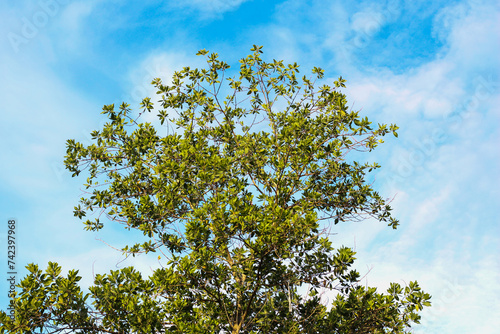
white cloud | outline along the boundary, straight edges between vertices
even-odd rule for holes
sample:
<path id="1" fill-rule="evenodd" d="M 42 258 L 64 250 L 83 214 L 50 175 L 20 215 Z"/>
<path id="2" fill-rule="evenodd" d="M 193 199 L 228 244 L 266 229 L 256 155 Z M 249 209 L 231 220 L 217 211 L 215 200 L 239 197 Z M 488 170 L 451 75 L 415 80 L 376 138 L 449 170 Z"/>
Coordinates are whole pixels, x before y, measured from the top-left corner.
<path id="1" fill-rule="evenodd" d="M 447 58 L 454 60 L 454 64 L 459 71 L 468 74 L 475 71 L 483 71 L 487 68 L 495 68 L 499 75 L 500 62 L 499 58 L 493 55 L 500 54 L 500 40 L 497 35 L 500 30 L 500 10 L 498 3 L 483 1 L 470 1 L 469 4 L 460 4 L 443 9 L 437 19 L 435 32 L 448 42 Z M 443 35 L 447 36 L 445 39 Z"/>
<path id="2" fill-rule="evenodd" d="M 355 13 L 351 16 L 351 27 L 352 31 L 356 34 L 358 38 L 364 38 L 371 39 L 375 34 L 379 32 L 382 27 L 389 21 L 393 20 L 396 13 L 393 12 L 386 9 L 384 10 L 381 8 L 375 8 L 372 6 L 368 6 L 362 10 Z"/>

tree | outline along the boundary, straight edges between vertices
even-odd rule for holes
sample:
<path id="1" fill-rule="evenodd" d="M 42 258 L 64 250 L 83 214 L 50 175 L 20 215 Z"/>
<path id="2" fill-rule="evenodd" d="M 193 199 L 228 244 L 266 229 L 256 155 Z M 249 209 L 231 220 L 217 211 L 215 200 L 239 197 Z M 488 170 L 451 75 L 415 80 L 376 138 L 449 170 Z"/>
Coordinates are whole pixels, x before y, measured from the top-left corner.
<path id="1" fill-rule="evenodd" d="M 13 321 L 1 313 L 1 328 L 12 333 L 30 332 L 37 328 L 53 333 L 69 329 L 85 333 L 402 333 L 420 320 L 419 311 L 429 304 L 430 297 L 414 281 L 404 288 L 394 282 L 385 294 L 360 284 L 360 274 L 352 268 L 356 253 L 348 247 L 333 247 L 328 232 L 335 224 L 374 218 L 396 229 L 398 222 L 391 214 L 391 207 L 366 181 L 366 174 L 380 165 L 348 161 L 350 151 L 372 151 L 390 132 L 396 136 L 397 125 L 372 127 L 367 118 L 348 108 L 346 97 L 341 91 L 346 81 L 341 77 L 331 86 L 316 87 L 316 81 L 323 79 L 324 71 L 319 68 L 312 69 L 313 77 L 298 77 L 299 66 L 278 61 L 266 62 L 261 57 L 262 47 L 254 46 L 250 55 L 240 60 L 239 76 L 227 77 L 230 66 L 205 50 L 197 53 L 207 58 L 207 69 L 184 69 L 174 74 L 170 86 L 157 79 L 152 82 L 160 97 L 157 109 L 149 97 L 142 100 L 140 116 L 134 119 L 128 104 L 104 106 L 103 113 L 110 119 L 101 130 L 92 132 L 93 144 L 87 147 L 73 140 L 67 142 L 66 168 L 76 176 L 86 169 L 89 175 L 85 187 L 92 190 L 75 209 L 74 215 L 82 219 L 90 212 L 98 216 L 85 222 L 86 230 L 97 231 L 105 224 L 121 223 L 128 229 L 139 229 L 147 238 L 146 242 L 122 247 L 126 254 L 162 252 L 166 259 L 163 267 L 146 279 L 131 267 L 97 276 L 89 293 L 83 294 L 76 271 L 71 271 L 66 278 L 60 275 L 61 267 L 51 262 L 44 274 L 35 264 L 27 266 L 30 273 L 19 285 L 22 290 L 14 301 L 17 316 Z M 178 130 L 162 137 L 151 124 L 137 122 L 143 112 L 157 112 L 162 124 L 171 117 Z M 323 288 L 336 295 L 331 305 L 323 305 L 318 292 Z"/>

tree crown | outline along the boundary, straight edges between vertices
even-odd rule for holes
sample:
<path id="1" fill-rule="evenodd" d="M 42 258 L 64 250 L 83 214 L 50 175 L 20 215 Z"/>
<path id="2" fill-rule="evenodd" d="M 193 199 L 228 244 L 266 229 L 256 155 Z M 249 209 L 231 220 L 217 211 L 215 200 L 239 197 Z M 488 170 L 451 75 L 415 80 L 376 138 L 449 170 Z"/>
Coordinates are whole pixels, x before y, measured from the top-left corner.
<path id="1" fill-rule="evenodd" d="M 104 106 L 103 112 L 109 119 L 102 129 L 91 132 L 95 143 L 86 147 L 72 139 L 67 142 L 66 168 L 76 176 L 86 169 L 89 175 L 85 187 L 91 190 L 75 209 L 74 215 L 82 219 L 89 213 L 97 214 L 96 218 L 85 221 L 86 229 L 96 231 L 108 223 L 120 222 L 128 229 L 138 229 L 148 238 L 147 242 L 124 246 L 123 251 L 134 255 L 141 252 L 162 252 L 166 259 L 165 265 L 145 281 L 131 269 L 96 278 L 95 286 L 91 288 L 95 310 L 104 317 L 100 322 L 88 315 L 79 320 L 98 331 L 107 328 L 117 332 L 133 330 L 138 332 L 167 330 L 180 333 L 215 332 L 221 330 L 234 333 L 282 333 L 363 332 L 382 333 L 403 330 L 419 319 L 418 312 L 430 299 L 413 281 L 405 290 L 395 283 L 385 295 L 359 285 L 360 275 L 352 267 L 355 252 L 346 247 L 333 247 L 328 232 L 334 224 L 373 217 L 396 229 L 398 221 L 391 216 L 391 207 L 366 181 L 366 174 L 380 165 L 347 161 L 348 152 L 357 151 L 372 151 L 389 132 L 397 136 L 397 126 L 381 124 L 374 128 L 367 118 L 350 109 L 342 90 L 346 81 L 341 77 L 330 85 L 316 86 L 316 81 L 324 78 L 324 70 L 314 67 L 311 77 L 299 76 L 299 66 L 278 61 L 266 62 L 261 58 L 262 47 L 254 46 L 250 55 L 240 60 L 239 76 L 227 77 L 230 65 L 218 59 L 217 54 L 202 50 L 197 54 L 206 57 L 208 66 L 204 69 L 185 68 L 175 73 L 169 85 L 158 78 L 152 81 L 159 97 L 157 108 L 148 96 L 141 102 L 141 112 L 157 112 L 161 125 L 167 120 L 176 126 L 176 132 L 161 137 L 154 126 L 132 117 L 130 106 L 124 102 L 116 111 L 114 105 Z M 329 311 L 320 301 L 317 291 L 325 288 L 339 291 Z M 135 316 L 115 312 L 122 309 L 146 312 L 141 321 Z M 303 296 L 298 289 L 306 285 L 311 296 Z M 133 302 L 126 298 L 133 295 L 143 296 Z"/>

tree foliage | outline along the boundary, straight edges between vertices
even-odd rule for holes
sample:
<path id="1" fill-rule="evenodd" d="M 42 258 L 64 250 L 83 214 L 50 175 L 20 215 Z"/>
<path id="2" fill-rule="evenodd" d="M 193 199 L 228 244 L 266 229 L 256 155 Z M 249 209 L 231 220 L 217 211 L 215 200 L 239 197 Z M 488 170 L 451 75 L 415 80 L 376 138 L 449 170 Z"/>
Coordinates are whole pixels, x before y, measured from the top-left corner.
<path id="1" fill-rule="evenodd" d="M 155 104 L 147 97 L 141 103 L 142 112 L 156 112 L 162 124 L 168 120 L 177 127 L 175 132 L 161 137 L 152 124 L 138 122 L 128 104 L 104 106 L 103 112 L 109 119 L 102 129 L 92 132 L 93 144 L 86 147 L 73 139 L 67 142 L 66 168 L 76 176 L 85 171 L 89 174 L 85 186 L 90 192 L 75 209 L 74 215 L 83 219 L 87 230 L 97 231 L 107 224 L 121 223 L 128 229 L 141 230 L 148 241 L 122 247 L 126 254 L 161 252 L 165 259 L 163 266 L 146 279 L 131 267 L 96 276 L 90 292 L 84 294 L 77 283 L 80 278 L 74 270 L 63 278 L 60 266 L 51 262 L 44 274 L 36 265 L 27 266 L 30 273 L 20 284 L 21 291 L 14 299 L 16 314 L 14 321 L 0 313 L 1 330 L 11 333 L 33 332 L 38 328 L 51 333 L 70 331 L 85 333 L 387 333 L 402 333 L 419 320 L 419 311 L 429 304 L 430 297 L 414 281 L 404 288 L 394 282 L 385 294 L 360 284 L 360 274 L 352 268 L 356 254 L 350 247 L 333 247 L 329 232 L 335 224 L 374 218 L 396 229 L 398 221 L 391 216 L 391 207 L 366 181 L 366 174 L 380 165 L 350 161 L 348 152 L 373 150 L 387 133 L 397 136 L 397 126 L 380 124 L 375 127 L 364 117 L 349 108 L 342 90 L 346 81 L 341 77 L 330 86 L 315 84 L 325 76 L 322 69 L 314 67 L 312 77 L 299 77 L 299 66 L 278 61 L 266 62 L 261 57 L 261 47 L 254 46 L 250 55 L 240 60 L 239 76 L 229 77 L 230 66 L 205 50 L 197 53 L 207 59 L 206 69 L 185 68 L 175 73 L 169 85 L 157 78 L 153 82 L 160 100 Z M 331 305 L 323 305 L 319 293 L 326 289 L 333 298 Z M 87 213 L 95 216 L 86 221 Z"/>

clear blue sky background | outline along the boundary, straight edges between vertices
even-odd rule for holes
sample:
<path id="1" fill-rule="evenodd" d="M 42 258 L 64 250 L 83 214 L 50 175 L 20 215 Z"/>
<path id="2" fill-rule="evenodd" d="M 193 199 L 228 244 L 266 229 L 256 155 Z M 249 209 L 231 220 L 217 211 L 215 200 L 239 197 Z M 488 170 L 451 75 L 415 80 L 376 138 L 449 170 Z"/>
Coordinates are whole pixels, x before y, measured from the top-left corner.
<path id="1" fill-rule="evenodd" d="M 498 1 L 342 1 L 187 0 L 181 1 L 43 0 L 39 1 L 1 1 L 0 6 L 0 223 L 1 307 L 6 308 L 6 227 L 8 217 L 18 220 L 18 266 L 33 262 L 45 267 L 49 260 L 58 261 L 65 270 L 79 268 L 85 286 L 91 284 L 93 274 L 133 264 L 146 274 L 160 265 L 154 256 L 123 260 L 120 253 L 105 244 L 119 248 L 136 236 L 120 228 L 107 227 L 98 235 L 83 231 L 83 225 L 71 213 L 80 195 L 84 178 L 74 179 L 62 167 L 66 139 L 73 138 L 88 144 L 90 131 L 100 128 L 104 120 L 100 114 L 102 105 L 126 101 L 136 108 L 141 98 L 154 95 L 149 83 L 153 77 L 169 78 L 173 71 L 186 65 L 203 66 L 203 59 L 193 56 L 201 48 L 219 53 L 222 59 L 234 65 L 255 44 L 264 46 L 264 58 L 298 62 L 305 73 L 315 66 L 323 67 L 330 82 L 340 75 L 347 79 L 346 93 L 351 104 L 375 122 L 396 123 L 401 127 L 399 139 L 390 139 L 369 157 L 383 166 L 373 177 L 375 187 L 386 197 L 394 197 L 393 205 L 402 225 L 396 232 L 379 223 L 367 222 L 336 227 L 335 243 L 355 247 L 358 252 L 357 268 L 366 275 L 366 283 L 385 289 L 392 280 L 401 283 L 416 279 L 433 297 L 433 307 L 423 313 L 422 325 L 415 328 L 415 333 L 497 333 L 500 323 L 500 252 L 499 203 L 500 10 Z M 18 279 L 26 274 L 21 269 Z"/>

